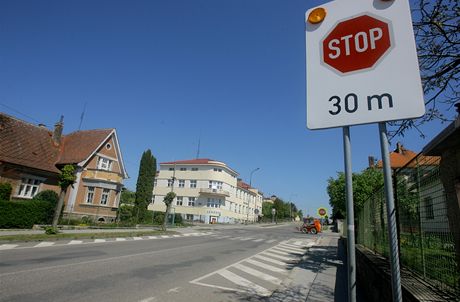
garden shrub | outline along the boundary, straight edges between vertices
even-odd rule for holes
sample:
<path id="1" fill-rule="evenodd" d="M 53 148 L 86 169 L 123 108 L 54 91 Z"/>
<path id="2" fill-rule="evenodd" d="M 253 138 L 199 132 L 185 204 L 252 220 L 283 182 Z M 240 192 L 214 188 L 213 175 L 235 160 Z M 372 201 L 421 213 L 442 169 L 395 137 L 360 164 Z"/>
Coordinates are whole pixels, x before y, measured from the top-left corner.
<path id="1" fill-rule="evenodd" d="M 48 201 L 34 200 L 14 200 L 12 201 L 0 201 L 0 228 L 30 228 L 35 224 L 50 224 L 52 221 L 54 209 L 55 205 Z"/>
<path id="2" fill-rule="evenodd" d="M 58 194 L 54 191 L 50 190 L 44 190 L 35 195 L 36 196 L 32 199 L 35 200 L 48 201 L 54 204 L 55 206 L 57 203 L 59 198 Z"/>
<path id="3" fill-rule="evenodd" d="M 11 194 L 12 190 L 12 187 L 10 183 L 0 183 L 0 200 L 2 200 L 9 201 L 10 199 Z"/>

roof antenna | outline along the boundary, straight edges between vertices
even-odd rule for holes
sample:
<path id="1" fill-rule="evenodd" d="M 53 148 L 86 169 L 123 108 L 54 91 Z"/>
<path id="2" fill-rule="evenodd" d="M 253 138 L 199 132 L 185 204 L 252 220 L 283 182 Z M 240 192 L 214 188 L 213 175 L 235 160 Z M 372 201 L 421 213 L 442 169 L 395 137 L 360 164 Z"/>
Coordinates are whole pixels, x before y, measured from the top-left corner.
<path id="1" fill-rule="evenodd" d="M 86 109 L 87 102 L 85 102 L 84 105 L 83 111 L 80 118 L 80 122 L 79 124 L 78 131 L 80 131 L 84 117 L 84 116 Z"/>
<path id="2" fill-rule="evenodd" d="M 200 151 L 201 137 L 201 133 L 198 140 L 197 152 L 196 157 L 196 159 L 198 159 L 200 155 Z"/>

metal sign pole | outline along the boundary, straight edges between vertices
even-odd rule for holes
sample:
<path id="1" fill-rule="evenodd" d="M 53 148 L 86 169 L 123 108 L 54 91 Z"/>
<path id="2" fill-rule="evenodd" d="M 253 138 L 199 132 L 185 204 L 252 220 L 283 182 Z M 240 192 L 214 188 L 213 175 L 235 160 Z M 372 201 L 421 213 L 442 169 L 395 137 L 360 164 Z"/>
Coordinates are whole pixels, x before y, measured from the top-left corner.
<path id="1" fill-rule="evenodd" d="M 402 297 L 400 273 L 399 258 L 398 241 L 397 237 L 396 214 L 394 200 L 390 161 L 386 123 L 381 121 L 379 124 L 379 132 L 381 148 L 381 153 L 383 165 L 384 178 L 386 202 L 387 202 L 387 212 L 388 228 L 390 248 L 390 258 L 391 272 L 392 288 L 393 302 L 402 302 Z"/>
<path id="2" fill-rule="evenodd" d="M 355 241 L 354 218 L 353 195 L 351 159 L 351 151 L 350 130 L 349 126 L 345 126 L 343 129 L 344 163 L 345 167 L 346 195 L 347 221 L 347 248 L 348 272 L 348 302 L 356 302 L 356 272 L 355 249 Z"/>

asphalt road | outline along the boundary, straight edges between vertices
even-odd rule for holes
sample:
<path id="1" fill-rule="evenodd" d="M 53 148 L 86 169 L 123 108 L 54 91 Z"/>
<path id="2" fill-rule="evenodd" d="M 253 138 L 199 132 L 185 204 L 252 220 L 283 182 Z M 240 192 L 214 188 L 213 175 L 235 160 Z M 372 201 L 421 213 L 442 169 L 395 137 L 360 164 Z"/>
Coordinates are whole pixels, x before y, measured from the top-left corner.
<path id="1" fill-rule="evenodd" d="M 87 244 L 72 244 L 0 250 L 0 301 L 99 301 L 111 301 L 160 302 L 167 301 L 241 301 L 256 300 L 269 296 L 276 289 L 305 251 L 306 246 L 316 240 L 316 235 L 305 235 L 295 230 L 295 224 L 271 227 L 250 226 L 228 227 L 213 227 L 201 230 L 202 234 L 198 236 L 185 234 L 180 236 L 163 238 L 138 238 L 134 240 L 102 242 Z"/>

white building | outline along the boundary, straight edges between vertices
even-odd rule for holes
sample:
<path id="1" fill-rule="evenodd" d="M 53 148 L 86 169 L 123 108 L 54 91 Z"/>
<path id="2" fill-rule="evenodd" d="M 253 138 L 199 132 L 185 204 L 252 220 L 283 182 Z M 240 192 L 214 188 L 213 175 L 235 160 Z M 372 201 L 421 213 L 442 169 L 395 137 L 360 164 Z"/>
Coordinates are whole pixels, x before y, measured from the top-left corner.
<path id="1" fill-rule="evenodd" d="M 258 215 L 262 213 L 262 193 L 238 179 L 238 173 L 222 162 L 209 159 L 195 159 L 161 163 L 155 182 L 153 193 L 153 204 L 149 204 L 149 210 L 160 211 L 165 211 L 166 207 L 163 201 L 166 194 L 171 191 L 177 194 L 172 206 L 171 213 L 180 213 L 185 220 L 194 221 L 200 221 L 206 223 L 237 223 L 257 221 Z"/>

